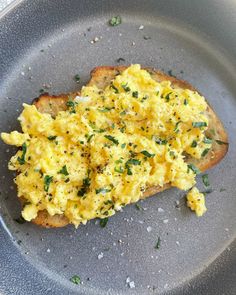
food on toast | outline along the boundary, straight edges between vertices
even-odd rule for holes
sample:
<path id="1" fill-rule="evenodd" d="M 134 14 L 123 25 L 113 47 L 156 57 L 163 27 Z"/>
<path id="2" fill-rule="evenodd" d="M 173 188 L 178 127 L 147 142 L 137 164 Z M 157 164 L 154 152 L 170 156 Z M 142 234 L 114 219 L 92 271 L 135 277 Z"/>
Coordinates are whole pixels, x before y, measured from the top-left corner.
<path id="1" fill-rule="evenodd" d="M 127 67 L 99 67 L 92 70 L 90 82 L 79 92 L 56 96 L 42 95 L 31 105 L 24 104 L 24 109 L 19 118 L 23 133 L 15 132 L 0 134 L 5 143 L 22 147 L 9 162 L 9 170 L 16 170 L 18 174 L 15 179 L 18 189 L 18 196 L 23 204 L 22 216 L 27 220 L 46 227 L 60 227 L 71 223 L 77 226 L 95 217 L 104 218 L 109 217 L 126 205 L 151 196 L 172 186 L 185 190 L 191 189 L 196 184 L 195 175 L 212 167 L 224 157 L 228 148 L 227 135 L 220 120 L 202 96 L 188 83 L 169 76 L 159 71 L 148 68 L 142 70 L 138 64 Z M 201 216 L 206 210 L 203 196 L 194 188 L 189 192 L 188 205 Z M 201 199 L 201 205 L 195 203 L 198 195 Z"/>

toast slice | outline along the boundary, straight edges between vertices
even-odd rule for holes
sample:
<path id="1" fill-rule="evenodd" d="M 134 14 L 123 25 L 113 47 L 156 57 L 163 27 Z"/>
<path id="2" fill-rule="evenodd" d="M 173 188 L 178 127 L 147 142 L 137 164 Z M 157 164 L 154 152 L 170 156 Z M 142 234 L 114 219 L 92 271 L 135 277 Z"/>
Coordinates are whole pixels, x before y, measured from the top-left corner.
<path id="1" fill-rule="evenodd" d="M 226 155 L 228 148 L 228 139 L 227 134 L 220 120 L 214 112 L 212 108 L 208 104 L 207 114 L 209 121 L 208 130 L 206 131 L 206 135 L 213 139 L 212 149 L 207 155 L 199 160 L 188 157 L 186 161 L 190 161 L 196 165 L 199 169 L 202 172 L 214 166 Z M 80 93 L 76 92 L 77 93 L 72 93 L 55 96 L 51 96 L 48 94 L 43 94 L 36 99 L 33 102 L 39 111 L 44 113 L 48 113 L 54 116 L 60 111 L 65 110 L 68 99 L 72 99 Z M 127 66 L 101 66 L 93 69 L 91 73 L 91 78 L 87 85 L 88 86 L 96 85 L 99 88 L 105 88 L 111 81 L 114 77 L 127 68 Z M 44 210 L 39 212 L 36 218 L 31 222 L 44 227 L 63 227 L 69 223 L 68 219 L 63 215 L 57 215 L 51 216 Z M 145 68 L 151 75 L 153 79 L 159 82 L 167 80 L 171 81 L 172 87 L 176 87 L 196 91 L 196 89 L 187 82 L 168 75 L 158 70 L 150 68 Z M 162 187 L 156 186 L 149 187 L 144 193 L 142 197 L 144 199 L 164 190 L 170 188 L 170 184 L 167 184 Z"/>

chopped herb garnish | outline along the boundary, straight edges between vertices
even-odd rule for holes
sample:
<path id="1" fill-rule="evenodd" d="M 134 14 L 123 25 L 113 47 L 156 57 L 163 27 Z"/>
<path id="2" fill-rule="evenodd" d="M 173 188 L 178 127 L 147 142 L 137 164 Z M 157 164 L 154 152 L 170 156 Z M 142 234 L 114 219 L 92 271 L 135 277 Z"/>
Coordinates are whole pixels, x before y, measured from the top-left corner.
<path id="1" fill-rule="evenodd" d="M 99 109 L 97 110 L 103 113 L 108 112 L 114 108 L 112 107 L 105 107 L 101 109 Z"/>
<path id="2" fill-rule="evenodd" d="M 124 144 L 121 144 L 121 148 L 124 149 L 126 147 L 126 143 L 122 143 Z"/>
<path id="3" fill-rule="evenodd" d="M 124 111 L 120 112 L 120 115 L 125 115 L 126 113 L 125 109 Z"/>
<path id="4" fill-rule="evenodd" d="M 89 179 L 90 170 L 88 173 L 88 177 L 84 178 L 83 180 L 83 184 L 80 190 L 78 191 L 77 196 L 80 196 L 81 197 L 85 195 L 90 185 L 91 181 L 90 177 Z"/>
<path id="5" fill-rule="evenodd" d="M 212 143 L 212 139 L 206 137 L 203 139 L 203 143 L 207 144 L 211 144 Z"/>
<path id="6" fill-rule="evenodd" d="M 129 92 L 131 90 L 129 86 L 128 87 L 128 83 L 124 84 L 121 84 L 121 87 L 126 91 L 124 92 Z"/>
<path id="7" fill-rule="evenodd" d="M 144 209 L 138 204 L 135 204 L 136 209 L 140 211 Z"/>
<path id="8" fill-rule="evenodd" d="M 56 139 L 58 137 L 56 136 L 49 136 L 47 137 L 49 141 L 50 140 L 51 141 Z"/>
<path id="9" fill-rule="evenodd" d="M 176 133 L 180 132 L 179 131 L 179 124 L 183 121 L 178 121 L 175 126 L 174 131 Z"/>
<path id="10" fill-rule="evenodd" d="M 132 96 L 136 98 L 138 98 L 138 91 L 134 91 L 133 93 L 132 91 Z"/>
<path id="11" fill-rule="evenodd" d="M 170 98 L 170 94 L 172 93 L 168 93 L 165 97 L 166 101 L 169 102 Z"/>
<path id="12" fill-rule="evenodd" d="M 184 99 L 184 105 L 187 105 L 188 104 L 188 100 L 186 99 Z"/>
<path id="13" fill-rule="evenodd" d="M 155 155 L 156 154 L 152 154 L 145 150 L 144 150 L 140 152 L 142 153 L 142 154 L 149 158 L 153 158 Z"/>
<path id="14" fill-rule="evenodd" d="M 46 175 L 44 178 L 44 189 L 47 193 L 48 192 L 50 184 L 53 180 L 53 176 Z"/>
<path id="15" fill-rule="evenodd" d="M 80 82 L 80 78 L 79 74 L 77 74 L 74 76 L 74 80 L 78 83 Z"/>
<path id="16" fill-rule="evenodd" d="M 166 145 L 167 144 L 167 140 L 165 139 L 158 138 L 157 140 L 155 137 L 155 142 L 160 145 Z"/>
<path id="17" fill-rule="evenodd" d="M 125 59 L 121 57 L 116 60 L 118 63 L 123 62 L 125 62 Z"/>
<path id="18" fill-rule="evenodd" d="M 203 176 L 202 174 L 202 180 L 205 187 L 209 187 L 210 185 L 208 174 L 204 174 Z"/>
<path id="19" fill-rule="evenodd" d="M 71 277 L 70 280 L 71 282 L 77 285 L 81 283 L 81 280 L 79 276 L 77 275 L 75 275 Z"/>
<path id="20" fill-rule="evenodd" d="M 142 98 L 141 102 L 143 102 L 148 99 L 148 96 L 146 95 Z"/>
<path id="21" fill-rule="evenodd" d="M 96 194 L 100 194 L 100 193 L 104 194 L 108 192 L 111 192 L 111 189 L 109 188 L 98 188 L 100 189 L 96 189 Z"/>
<path id="22" fill-rule="evenodd" d="M 64 165 L 60 171 L 57 173 L 64 174 L 66 176 L 70 174 L 68 173 L 66 165 Z"/>
<path id="23" fill-rule="evenodd" d="M 92 134 L 88 136 L 87 141 L 89 143 L 94 135 L 95 134 Z"/>
<path id="24" fill-rule="evenodd" d="M 23 143 L 22 148 L 22 153 L 21 157 L 18 157 L 17 160 L 21 166 L 22 165 L 25 164 L 25 157 L 27 149 L 27 147 L 26 143 Z"/>
<path id="25" fill-rule="evenodd" d="M 124 168 L 121 166 L 117 167 L 116 168 L 115 166 L 114 171 L 120 173 L 124 173 Z"/>
<path id="26" fill-rule="evenodd" d="M 66 104 L 66 106 L 70 108 L 70 113 L 76 113 L 75 108 L 76 103 L 74 101 L 70 100 L 68 100 Z"/>
<path id="27" fill-rule="evenodd" d="M 192 126 L 196 128 L 207 127 L 207 123 L 205 122 L 192 122 Z"/>
<path id="28" fill-rule="evenodd" d="M 45 90 L 43 88 L 39 90 L 40 94 L 46 93 L 45 92 Z"/>
<path id="29" fill-rule="evenodd" d="M 156 244 L 155 247 L 155 249 L 159 249 L 160 247 L 161 240 L 159 236 Z"/>
<path id="30" fill-rule="evenodd" d="M 120 144 L 119 143 L 119 141 L 112 136 L 110 135 L 104 135 L 104 137 L 112 142 L 116 145 Z"/>
<path id="31" fill-rule="evenodd" d="M 202 172 L 193 164 L 191 163 L 187 165 L 188 169 L 192 170 L 195 174 L 199 174 Z"/>
<path id="32" fill-rule="evenodd" d="M 215 140 L 217 144 L 222 145 L 228 145 L 228 142 L 224 142 L 220 140 Z"/>
<path id="33" fill-rule="evenodd" d="M 100 219 L 100 225 L 103 229 L 107 224 L 108 220 L 107 216 L 106 218 Z"/>
<path id="34" fill-rule="evenodd" d="M 127 169 L 127 173 L 128 175 L 132 175 L 132 171 L 131 170 L 130 165 L 140 165 L 141 163 L 142 162 L 136 159 L 129 159 L 125 164 L 125 168 Z"/>
<path id="35" fill-rule="evenodd" d="M 205 148 L 207 149 L 204 149 L 201 155 L 201 157 L 202 157 L 206 156 L 210 149 L 209 148 Z"/>
<path id="36" fill-rule="evenodd" d="M 119 91 L 112 83 L 110 87 L 113 89 L 114 89 L 115 93 L 118 94 L 119 92 Z"/>
<path id="37" fill-rule="evenodd" d="M 197 147 L 197 141 L 193 140 L 192 144 L 191 145 L 192 149 L 193 148 Z"/>
<path id="38" fill-rule="evenodd" d="M 112 26 L 116 26 L 121 24 L 122 21 L 120 16 L 115 16 L 113 17 L 109 20 L 109 24 Z"/>

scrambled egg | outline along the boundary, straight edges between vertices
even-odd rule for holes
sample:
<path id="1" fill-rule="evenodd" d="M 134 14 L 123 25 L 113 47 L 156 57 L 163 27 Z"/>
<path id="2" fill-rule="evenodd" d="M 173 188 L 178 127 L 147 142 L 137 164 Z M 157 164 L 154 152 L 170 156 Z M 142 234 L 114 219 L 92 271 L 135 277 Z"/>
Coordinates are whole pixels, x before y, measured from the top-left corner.
<path id="1" fill-rule="evenodd" d="M 17 170 L 18 174 L 15 179 L 19 197 L 24 197 L 25 202 L 22 213 L 23 218 L 29 221 L 36 217 L 39 210 L 46 210 L 50 215 L 63 214 L 76 226 L 96 217 L 103 218 L 110 216 L 127 204 L 138 201 L 147 187 L 154 186 L 162 186 L 167 183 L 184 190 L 188 190 L 194 186 L 197 169 L 193 164 L 189 164 L 184 160 L 186 155 L 199 159 L 207 153 L 211 146 L 204 133 L 207 128 L 208 120 L 204 113 L 207 107 L 204 97 L 193 91 L 187 89 L 173 88 L 170 81 L 156 82 L 146 70 L 142 70 L 139 65 L 132 65 L 115 78 L 105 89 L 100 89 L 95 86 L 86 86 L 81 89 L 81 96 L 67 102 L 68 110 L 59 112 L 54 119 L 48 114 L 39 112 L 34 105 L 23 104 L 24 109 L 19 118 L 23 132 L 2 133 L 1 136 L 5 143 L 21 147 L 9 163 L 9 170 Z M 205 211 L 203 196 L 194 189 L 190 191 L 188 199 L 189 205 L 199 216 Z"/>
<path id="2" fill-rule="evenodd" d="M 187 206 L 191 208 L 191 210 L 195 211 L 197 216 L 202 216 L 206 211 L 207 210 L 205 204 L 205 199 L 204 194 L 200 193 L 196 187 L 194 187 L 188 192 L 187 197 Z"/>

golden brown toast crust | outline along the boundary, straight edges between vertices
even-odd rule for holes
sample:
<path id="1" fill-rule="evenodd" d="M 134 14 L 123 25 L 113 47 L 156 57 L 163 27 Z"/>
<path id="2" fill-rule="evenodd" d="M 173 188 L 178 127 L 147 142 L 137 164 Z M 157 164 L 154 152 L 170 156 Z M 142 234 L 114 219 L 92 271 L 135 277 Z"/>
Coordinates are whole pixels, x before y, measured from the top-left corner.
<path id="1" fill-rule="evenodd" d="M 75 97 L 79 92 L 75 93 L 72 93 L 55 96 L 51 96 L 48 94 L 43 94 L 38 98 L 34 100 L 34 104 L 40 112 L 48 113 L 55 117 L 59 111 L 67 109 L 66 104 L 67 100 Z M 105 88 L 111 81 L 117 75 L 127 68 L 127 66 L 103 66 L 94 68 L 91 72 L 91 78 L 87 85 L 88 86 L 96 85 L 99 88 Z M 191 158 L 186 160 L 193 163 L 203 172 L 217 164 L 225 155 L 228 149 L 228 144 L 219 144 L 214 140 L 211 151 L 202 159 L 198 160 Z M 228 139 L 227 134 L 220 120 L 208 104 L 207 113 L 209 120 L 209 126 L 207 132 L 210 138 L 227 143 Z M 31 222 L 44 227 L 63 227 L 69 223 L 68 219 L 63 215 L 58 215 L 50 216 L 45 209 L 39 212 L 36 218 Z M 171 81 L 173 87 L 178 87 L 195 91 L 198 91 L 187 82 L 168 75 L 158 70 L 151 68 L 144 68 L 151 74 L 152 78 L 159 82 L 167 80 Z M 158 186 L 154 186 L 147 189 L 143 194 L 142 199 L 146 198 L 171 187 L 171 184 L 167 184 L 162 187 Z"/>

